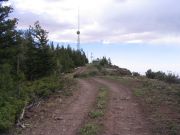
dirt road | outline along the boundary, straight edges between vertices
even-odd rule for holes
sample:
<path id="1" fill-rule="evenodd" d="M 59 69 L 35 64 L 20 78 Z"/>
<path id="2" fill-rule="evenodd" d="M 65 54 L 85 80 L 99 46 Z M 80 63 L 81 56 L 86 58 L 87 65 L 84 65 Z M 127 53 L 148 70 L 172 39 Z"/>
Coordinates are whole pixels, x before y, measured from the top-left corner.
<path id="1" fill-rule="evenodd" d="M 75 135 L 80 127 L 81 124 L 88 113 L 95 100 L 98 88 L 96 83 L 93 81 L 89 79 L 86 79 L 82 80 L 78 80 L 80 87 L 80 89 L 75 93 L 73 97 L 69 98 L 69 100 L 64 102 L 61 106 L 60 103 L 58 108 L 56 104 L 56 107 L 50 108 L 53 110 L 46 110 L 46 116 L 45 116 L 39 121 L 38 122 L 35 118 L 34 120 L 32 124 L 33 124 L 31 128 L 28 128 L 21 134 L 26 135 Z"/>
<path id="2" fill-rule="evenodd" d="M 32 118 L 33 120 L 31 128 L 26 129 L 21 133 L 24 135 L 77 135 L 78 130 L 79 130 L 92 107 L 94 102 L 97 95 L 98 89 L 103 85 L 109 88 L 109 101 L 107 110 L 105 115 L 104 122 L 104 129 L 101 135 L 150 135 L 148 128 L 147 123 L 143 117 L 136 101 L 134 100 L 130 90 L 127 88 L 114 81 L 101 78 L 92 78 L 88 79 L 78 79 L 79 89 L 72 97 L 60 104 L 57 101 L 55 106 L 45 109 L 46 113 L 40 114 Z M 37 120 L 38 116 L 42 119 Z"/>
<path id="3" fill-rule="evenodd" d="M 136 102 L 133 98 L 131 91 L 127 88 L 114 81 L 100 78 L 95 78 L 94 80 L 97 82 L 107 86 L 108 87 L 109 87 L 110 92 L 110 97 L 109 104 L 107 109 L 107 113 L 105 117 L 104 124 L 105 128 L 103 134 L 104 135 L 150 135 L 147 124 L 142 115 L 137 103 Z"/>

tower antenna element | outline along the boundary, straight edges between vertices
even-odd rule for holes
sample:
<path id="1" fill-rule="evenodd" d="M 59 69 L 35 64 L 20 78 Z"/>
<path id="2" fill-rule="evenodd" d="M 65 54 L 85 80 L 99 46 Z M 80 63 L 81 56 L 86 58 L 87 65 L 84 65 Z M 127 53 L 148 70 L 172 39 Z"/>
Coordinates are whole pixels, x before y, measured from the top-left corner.
<path id="1" fill-rule="evenodd" d="M 78 9 L 78 24 L 77 37 L 77 50 L 80 50 L 80 19 L 79 6 Z"/>

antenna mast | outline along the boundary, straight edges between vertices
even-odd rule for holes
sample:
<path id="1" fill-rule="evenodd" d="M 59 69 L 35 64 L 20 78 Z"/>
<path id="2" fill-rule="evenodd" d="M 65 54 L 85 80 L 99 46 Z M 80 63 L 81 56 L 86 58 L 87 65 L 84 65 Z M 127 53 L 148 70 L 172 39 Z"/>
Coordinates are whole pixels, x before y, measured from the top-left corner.
<path id="1" fill-rule="evenodd" d="M 77 43 L 77 50 L 80 50 L 80 20 L 79 7 L 78 8 L 78 25 L 77 36 L 78 34 Z"/>

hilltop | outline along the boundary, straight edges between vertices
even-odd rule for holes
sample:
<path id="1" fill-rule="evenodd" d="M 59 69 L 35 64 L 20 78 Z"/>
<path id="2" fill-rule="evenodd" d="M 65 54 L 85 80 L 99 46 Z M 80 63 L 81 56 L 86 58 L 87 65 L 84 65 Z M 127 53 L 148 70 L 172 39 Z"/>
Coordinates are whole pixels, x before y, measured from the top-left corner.
<path id="1" fill-rule="evenodd" d="M 19 131 L 19 133 L 28 135 L 29 134 L 56 134 L 60 133 L 63 135 L 67 134 L 72 135 L 80 134 L 81 135 L 96 135 L 101 134 L 106 135 L 116 134 L 151 135 L 155 134 L 160 135 L 176 135 L 180 132 L 179 119 L 180 118 L 179 109 L 180 84 L 171 84 L 155 79 L 148 79 L 147 77 L 138 75 L 133 76 L 129 70 L 111 65 L 101 65 L 96 63 L 92 64 L 89 64 L 85 66 L 76 68 L 72 74 L 65 75 L 74 83 L 69 83 L 63 93 L 58 93 L 54 94 L 37 106 L 35 106 L 26 112 L 24 122 L 27 127 Z M 72 93 L 67 95 L 62 94 L 68 92 Z"/>

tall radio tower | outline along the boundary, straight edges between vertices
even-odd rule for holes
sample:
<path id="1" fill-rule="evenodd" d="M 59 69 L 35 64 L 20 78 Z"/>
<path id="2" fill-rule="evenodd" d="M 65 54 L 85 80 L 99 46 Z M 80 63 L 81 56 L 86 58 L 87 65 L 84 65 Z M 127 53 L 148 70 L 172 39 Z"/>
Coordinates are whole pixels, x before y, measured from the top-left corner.
<path id="1" fill-rule="evenodd" d="M 78 25 L 77 36 L 78 34 L 77 43 L 77 50 L 80 50 L 80 20 L 79 7 L 78 8 Z"/>

